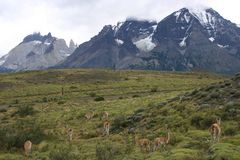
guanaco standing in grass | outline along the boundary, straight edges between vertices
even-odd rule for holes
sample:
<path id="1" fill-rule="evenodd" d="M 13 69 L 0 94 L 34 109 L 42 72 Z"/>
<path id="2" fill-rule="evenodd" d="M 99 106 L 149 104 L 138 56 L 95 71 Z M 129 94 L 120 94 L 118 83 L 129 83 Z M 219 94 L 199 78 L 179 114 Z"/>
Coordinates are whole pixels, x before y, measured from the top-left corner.
<path id="1" fill-rule="evenodd" d="M 92 111 L 90 112 L 89 112 L 85 114 L 85 118 L 88 120 L 91 120 L 94 116 L 95 115 L 93 111 Z"/>
<path id="2" fill-rule="evenodd" d="M 110 122 L 107 120 L 103 123 L 104 132 L 108 137 L 109 134 L 110 126 Z"/>
<path id="3" fill-rule="evenodd" d="M 67 131 L 68 138 L 69 142 L 71 142 L 73 138 L 73 129 L 69 128 Z"/>
<path id="4" fill-rule="evenodd" d="M 109 115 L 110 114 L 106 111 L 103 112 L 103 117 L 102 118 L 106 120 L 108 120 Z"/>
<path id="5" fill-rule="evenodd" d="M 24 151 L 26 156 L 27 156 L 31 153 L 32 147 L 32 142 L 29 140 L 27 140 L 24 144 Z"/>
<path id="6" fill-rule="evenodd" d="M 214 123 L 210 126 L 209 130 L 211 135 L 211 138 L 213 142 L 219 142 L 221 133 L 221 125 L 220 127 L 221 123 L 221 119 L 219 118 L 220 119 L 216 119 L 216 123 Z"/>
<path id="7" fill-rule="evenodd" d="M 139 139 L 135 138 L 135 142 L 140 146 L 141 151 L 144 151 L 145 148 L 145 151 L 150 151 L 150 147 L 151 143 L 149 139 L 145 138 Z"/>
<path id="8" fill-rule="evenodd" d="M 155 138 L 154 142 L 154 146 L 153 150 L 156 151 L 161 145 L 165 151 L 166 144 L 167 145 L 169 143 L 170 139 L 170 133 L 168 130 L 167 136 L 163 137 L 159 137 Z"/>

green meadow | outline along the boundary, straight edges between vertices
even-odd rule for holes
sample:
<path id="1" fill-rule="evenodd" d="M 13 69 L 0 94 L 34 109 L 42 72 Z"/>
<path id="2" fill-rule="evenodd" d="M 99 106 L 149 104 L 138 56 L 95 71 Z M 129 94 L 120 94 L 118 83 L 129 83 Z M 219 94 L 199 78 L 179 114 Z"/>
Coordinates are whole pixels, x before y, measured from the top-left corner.
<path id="1" fill-rule="evenodd" d="M 239 75 L 232 78 L 208 73 L 194 72 L 168 72 L 146 71 L 123 71 L 84 69 L 71 69 L 65 70 L 34 71 L 4 74 L 0 74 L 0 159 L 5 160 L 25 159 L 42 160 L 116 160 L 186 160 L 235 160 L 240 159 L 240 99 L 240 81 Z M 161 147 L 156 151 L 143 151 L 135 141 L 136 137 L 147 138 L 152 141 L 157 137 L 166 135 L 167 131 L 170 131 L 170 140 L 165 149 Z M 222 131 L 220 143 L 212 143 L 208 129 L 217 117 L 222 117 Z M 104 111 L 109 112 L 110 136 L 103 135 L 103 120 L 102 116 Z M 24 156 L 23 145 L 26 140 L 31 140 L 33 144 L 31 155 Z M 68 141 L 67 128 L 73 129 L 73 141 Z M 94 112 L 94 117 L 88 121 L 84 116 L 89 112 Z"/>

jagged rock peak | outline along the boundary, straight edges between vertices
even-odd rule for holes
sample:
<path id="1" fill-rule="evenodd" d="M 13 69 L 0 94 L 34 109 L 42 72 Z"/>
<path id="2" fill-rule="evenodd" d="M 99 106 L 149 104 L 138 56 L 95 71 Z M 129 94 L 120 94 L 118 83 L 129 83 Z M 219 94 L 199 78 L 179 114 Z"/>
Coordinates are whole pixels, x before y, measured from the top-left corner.
<path id="1" fill-rule="evenodd" d="M 69 49 L 73 51 L 77 48 L 77 46 L 79 45 L 75 44 L 75 42 L 71 39 L 69 43 Z"/>
<path id="2" fill-rule="evenodd" d="M 34 33 L 27 36 L 23 39 L 22 43 L 27 43 L 33 41 L 39 41 L 43 43 L 44 41 L 48 40 L 48 42 L 54 41 L 56 38 L 52 36 L 52 34 L 50 32 L 46 35 L 41 35 L 41 33 L 39 32 L 34 32 Z"/>

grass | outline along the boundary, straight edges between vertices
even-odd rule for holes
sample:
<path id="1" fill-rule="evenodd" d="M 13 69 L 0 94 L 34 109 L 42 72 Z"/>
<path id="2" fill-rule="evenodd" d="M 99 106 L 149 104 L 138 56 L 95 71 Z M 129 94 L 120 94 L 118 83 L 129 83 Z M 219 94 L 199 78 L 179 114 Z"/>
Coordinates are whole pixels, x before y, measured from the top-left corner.
<path id="1" fill-rule="evenodd" d="M 219 109 L 215 107 L 219 97 L 218 95 L 219 91 L 225 92 L 226 86 L 225 82 L 228 78 L 212 74 L 188 72 L 184 73 L 176 72 L 136 71 L 123 71 L 80 69 L 74 69 L 72 70 L 60 70 L 34 71 L 5 74 L 0 74 L 0 108 L 4 109 L 0 114 L 1 128 L 12 125 L 14 126 L 20 121 L 34 122 L 38 128 L 43 137 L 39 137 L 40 142 L 34 143 L 33 151 L 31 155 L 31 159 L 59 159 L 63 158 L 68 159 L 106 159 L 147 159 L 151 160 L 160 159 L 207 159 L 219 154 L 218 150 L 207 141 L 209 137 L 207 129 L 208 123 L 212 119 L 204 119 Z M 130 133 L 126 135 L 124 129 L 133 129 L 136 135 L 140 137 L 147 137 L 152 140 L 157 136 L 166 134 L 165 128 L 166 123 L 171 130 L 172 138 L 166 151 L 160 151 L 147 153 L 141 152 L 139 147 L 135 145 L 133 135 Z M 228 131 L 223 143 L 239 146 L 238 132 L 230 130 L 238 125 L 235 118 L 233 119 L 228 119 L 227 125 Z M 0 152 L 0 159 L 24 159 L 23 152 L 21 146 L 16 148 L 4 149 Z M 111 124 L 110 137 L 102 136 L 102 127 L 103 123 L 102 114 L 104 111 L 108 111 Z M 73 140 L 70 144 L 67 140 L 67 135 L 66 131 L 69 126 L 73 129 Z M 84 118 L 85 112 L 94 111 L 95 115 L 93 119 L 88 121 Z M 238 116 L 231 108 L 237 106 L 234 100 L 234 104 L 228 104 L 227 113 Z M 210 94 L 210 98 L 207 102 L 210 107 L 203 107 L 203 100 L 208 98 Z M 25 124 L 24 134 L 32 125 Z M 231 95 L 237 97 L 238 93 L 234 91 Z M 190 124 L 195 115 L 194 123 Z M 200 116 L 200 120 L 199 124 L 196 122 Z M 219 86 L 217 91 L 215 83 Z M 225 104 L 225 102 L 219 101 L 220 103 Z M 213 86 L 209 88 L 205 86 Z"/>

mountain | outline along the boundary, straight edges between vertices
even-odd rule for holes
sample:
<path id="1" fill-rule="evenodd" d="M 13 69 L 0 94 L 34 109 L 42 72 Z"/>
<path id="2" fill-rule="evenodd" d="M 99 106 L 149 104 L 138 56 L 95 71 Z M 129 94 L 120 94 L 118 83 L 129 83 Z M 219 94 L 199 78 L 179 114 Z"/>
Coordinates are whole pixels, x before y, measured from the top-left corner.
<path id="1" fill-rule="evenodd" d="M 34 70 L 45 69 L 55 65 L 60 62 L 64 60 L 67 57 L 74 51 L 76 47 L 73 41 L 71 41 L 71 45 L 72 46 L 68 47 L 64 39 L 59 39 L 55 37 L 53 37 L 50 32 L 46 35 L 42 35 L 39 33 L 35 33 L 25 37 L 21 43 L 14 48 L 6 55 L 1 58 L 0 59 L 0 66 L 7 69 L 16 71 L 27 70 Z"/>
<path id="2" fill-rule="evenodd" d="M 184 71 L 191 70 L 203 70 L 220 73 L 226 73 L 230 74 L 240 71 L 240 28 L 235 24 L 225 19 L 217 12 L 210 8 L 194 9 L 183 8 L 168 16 L 158 23 L 153 21 L 128 19 L 124 22 L 120 22 L 116 26 L 106 25 L 99 33 L 99 34 L 79 46 L 74 52 L 74 53 L 61 63 L 55 66 L 61 68 L 76 68 L 80 67 L 85 68 L 106 68 L 129 69 L 141 69 L 164 70 Z"/>
<path id="3" fill-rule="evenodd" d="M 91 40 L 80 45 L 71 56 L 70 56 L 62 63 L 58 67 L 62 68 L 69 67 L 98 68 L 111 68 L 115 67 L 120 69 L 127 68 L 134 62 L 138 63 L 142 60 L 139 56 L 140 50 L 145 51 L 149 51 L 155 46 L 152 42 L 148 40 L 151 36 L 157 26 L 157 22 L 142 21 L 138 21 L 133 19 L 129 19 L 124 22 L 119 23 L 115 26 L 107 25 L 101 30 L 97 36 L 91 38 Z M 144 40 L 149 43 L 150 44 L 145 44 Z"/>

